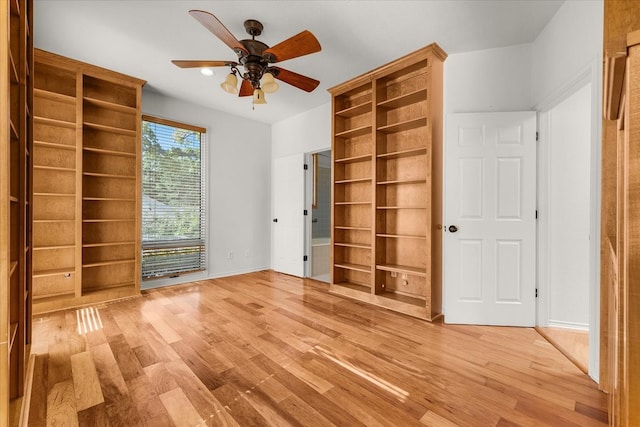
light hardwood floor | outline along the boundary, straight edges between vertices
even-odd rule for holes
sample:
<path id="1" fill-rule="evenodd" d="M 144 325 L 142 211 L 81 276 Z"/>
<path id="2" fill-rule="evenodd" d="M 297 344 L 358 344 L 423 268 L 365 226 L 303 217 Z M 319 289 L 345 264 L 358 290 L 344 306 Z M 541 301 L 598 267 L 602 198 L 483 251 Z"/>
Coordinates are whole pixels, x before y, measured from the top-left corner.
<path id="1" fill-rule="evenodd" d="M 589 351 L 589 333 L 588 331 L 551 327 L 537 328 L 537 331 L 550 342 L 568 358 L 574 362 L 583 372 L 588 373 Z"/>
<path id="2" fill-rule="evenodd" d="M 37 317 L 34 322 L 32 351 L 37 352 L 29 425 L 146 426 L 284 426 L 414 426 L 606 426 L 606 397 L 595 384 L 533 329 L 434 324 L 329 294 L 326 284 L 267 271 L 147 291 L 142 297 L 96 307 L 83 311 L 70 310 Z"/>

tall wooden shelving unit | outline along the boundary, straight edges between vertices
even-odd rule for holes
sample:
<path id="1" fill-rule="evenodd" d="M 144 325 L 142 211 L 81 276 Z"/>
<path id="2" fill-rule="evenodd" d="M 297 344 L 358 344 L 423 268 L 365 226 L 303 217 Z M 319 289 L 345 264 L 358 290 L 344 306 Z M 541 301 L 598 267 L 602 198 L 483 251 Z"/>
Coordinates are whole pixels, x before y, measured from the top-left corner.
<path id="1" fill-rule="evenodd" d="M 435 43 L 331 89 L 333 114 L 332 273 L 331 291 L 340 294 L 428 320 L 436 318 L 441 311 L 441 232 L 438 228 L 441 223 L 442 200 L 442 83 L 443 63 L 447 55 Z"/>
<path id="2" fill-rule="evenodd" d="M 141 148 L 140 143 L 141 121 L 141 90 L 145 81 L 36 49 L 34 81 L 34 236 L 34 310 L 40 312 L 120 298 L 138 294 L 140 288 Z"/>
<path id="3" fill-rule="evenodd" d="M 2 102 L 0 109 L 0 201 L 0 400 L 0 425 L 16 425 L 20 415 L 19 398 L 23 395 L 27 362 L 30 352 L 31 330 L 31 234 L 30 226 L 31 206 L 31 189 L 32 117 L 32 97 L 31 82 L 33 66 L 32 23 L 32 0 L 11 0 L 3 3 L 0 27 L 0 42 L 3 48 L 0 60 L 0 98 Z"/>

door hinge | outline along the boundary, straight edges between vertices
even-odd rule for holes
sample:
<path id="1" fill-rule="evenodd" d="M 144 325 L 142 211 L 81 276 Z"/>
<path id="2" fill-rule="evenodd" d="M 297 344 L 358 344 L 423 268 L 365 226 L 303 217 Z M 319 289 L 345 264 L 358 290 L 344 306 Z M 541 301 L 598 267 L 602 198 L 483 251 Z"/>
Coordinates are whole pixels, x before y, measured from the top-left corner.
<path id="1" fill-rule="evenodd" d="M 303 167 L 305 169 L 303 170 L 308 170 L 308 164 L 305 163 Z"/>
<path id="2" fill-rule="evenodd" d="M 539 132 L 536 132 L 536 141 L 539 141 Z"/>
<path id="3" fill-rule="evenodd" d="M 306 215 L 304 216 L 308 215 L 308 210 L 305 209 L 303 212 L 303 215 Z"/>
<path id="4" fill-rule="evenodd" d="M 306 255 L 303 256 L 303 261 L 308 261 L 308 256 Z"/>
<path id="5" fill-rule="evenodd" d="M 535 298 L 538 298 L 538 288 L 536 288 L 535 291 Z"/>

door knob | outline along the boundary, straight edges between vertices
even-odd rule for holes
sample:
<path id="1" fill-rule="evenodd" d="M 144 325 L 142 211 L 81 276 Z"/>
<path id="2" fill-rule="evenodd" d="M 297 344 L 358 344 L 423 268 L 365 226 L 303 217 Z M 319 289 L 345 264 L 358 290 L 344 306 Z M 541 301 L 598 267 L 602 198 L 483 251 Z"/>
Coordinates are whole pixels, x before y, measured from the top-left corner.
<path id="1" fill-rule="evenodd" d="M 454 233 L 458 231 L 458 230 L 457 226 L 453 225 L 450 225 L 448 228 L 449 232 Z"/>
<path id="2" fill-rule="evenodd" d="M 275 223 L 279 222 L 278 221 L 277 217 L 276 219 L 275 217 L 272 221 Z"/>

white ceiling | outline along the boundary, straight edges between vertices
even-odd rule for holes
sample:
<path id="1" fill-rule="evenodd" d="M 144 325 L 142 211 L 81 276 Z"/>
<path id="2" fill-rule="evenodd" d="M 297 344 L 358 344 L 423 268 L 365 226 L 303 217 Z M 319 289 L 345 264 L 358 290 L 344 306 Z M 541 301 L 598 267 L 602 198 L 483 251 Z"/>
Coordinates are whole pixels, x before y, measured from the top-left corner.
<path id="1" fill-rule="evenodd" d="M 267 123 L 273 123 L 331 101 L 327 89 L 433 42 L 437 43 L 450 54 L 532 42 L 562 4 L 563 0 L 536 0 L 360 1 L 254 1 L 84 0 L 34 0 L 34 45 L 39 48 L 147 80 L 148 89 L 197 104 Z M 264 32 L 257 39 L 272 46 L 305 29 L 315 34 L 323 48 L 321 52 L 279 63 L 284 68 L 320 80 L 321 84 L 313 93 L 306 93 L 281 82 L 279 92 L 265 96 L 269 104 L 252 107 L 250 97 L 239 98 L 222 91 L 219 86 L 229 70 L 217 67 L 215 77 L 205 77 L 196 69 L 180 69 L 170 63 L 171 59 L 197 59 L 236 60 L 236 54 L 188 14 L 189 9 L 201 9 L 212 13 L 239 39 L 249 38 L 242 24 L 247 19 L 257 19 L 264 24 Z"/>

